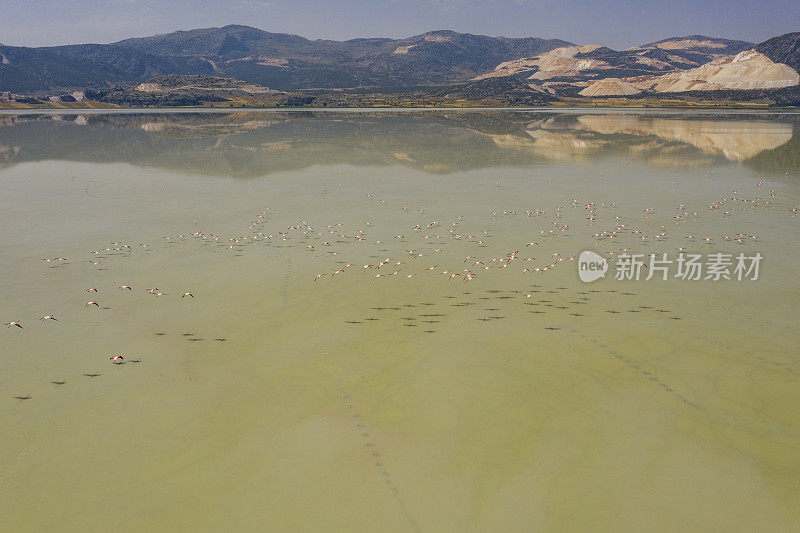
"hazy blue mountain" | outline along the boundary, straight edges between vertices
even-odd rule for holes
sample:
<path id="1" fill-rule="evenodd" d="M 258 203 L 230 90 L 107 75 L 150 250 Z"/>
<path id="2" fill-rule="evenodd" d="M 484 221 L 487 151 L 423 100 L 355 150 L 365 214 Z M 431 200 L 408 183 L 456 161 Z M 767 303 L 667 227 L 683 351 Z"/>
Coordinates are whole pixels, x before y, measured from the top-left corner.
<path id="1" fill-rule="evenodd" d="M 210 74 L 238 79 L 284 90 L 318 87 L 335 88 L 366 86 L 384 86 L 445 84 L 467 80 L 503 61 L 537 54 L 571 44 L 557 39 L 491 37 L 446 31 L 438 31 L 403 39 L 357 39 L 346 41 L 310 40 L 299 36 L 268 32 L 245 26 L 227 26 L 222 28 L 199 29 L 125 40 L 107 45 L 90 44 L 37 48 L 0 46 L 0 90 L 23 91 L 43 90 L 54 87 L 72 87 L 139 82 L 158 74 Z"/>

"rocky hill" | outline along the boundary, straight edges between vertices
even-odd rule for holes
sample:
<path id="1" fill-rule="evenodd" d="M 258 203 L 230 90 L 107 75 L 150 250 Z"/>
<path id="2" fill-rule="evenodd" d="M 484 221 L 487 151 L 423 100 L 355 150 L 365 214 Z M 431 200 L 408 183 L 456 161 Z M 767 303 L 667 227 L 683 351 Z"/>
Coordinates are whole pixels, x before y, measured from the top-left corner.
<path id="1" fill-rule="evenodd" d="M 250 84 L 240 80 L 203 75 L 182 75 L 168 74 L 154 77 L 140 84 L 125 88 L 118 87 L 107 89 L 86 89 L 85 97 L 92 100 L 128 107 L 159 106 L 198 106 L 213 103 L 222 103 L 273 105 L 279 101 L 276 96 L 286 94 L 255 84 Z"/>
<path id="2" fill-rule="evenodd" d="M 794 32 L 775 37 L 759 44 L 755 48 L 756 51 L 764 55 L 774 62 L 785 64 L 792 68 L 796 71 L 800 72 L 800 32 Z"/>
<path id="3" fill-rule="evenodd" d="M 0 46 L 0 91 L 30 92 L 59 87 L 83 88 L 89 86 L 123 83 L 129 83 L 163 73 L 190 73 L 197 68 L 189 58 L 165 58 L 110 45 L 76 45 L 63 47 L 37 48 Z"/>
<path id="4" fill-rule="evenodd" d="M 55 87 L 81 87 L 112 84 L 134 84 L 160 74 L 191 74 L 229 77 L 282 90 L 376 86 L 440 85 L 465 81 L 492 68 L 503 61 L 534 55 L 571 44 L 557 39 L 491 37 L 446 31 L 437 31 L 402 39 L 357 39 L 346 41 L 310 40 L 299 36 L 267 32 L 247 26 L 228 26 L 221 28 L 207 28 L 125 40 L 107 45 L 77 45 L 40 48 L 0 46 L 0 90 L 19 92 L 45 90 Z"/>
<path id="5" fill-rule="evenodd" d="M 503 77 L 501 78 L 489 78 L 463 85 L 444 88 L 433 93 L 434 95 L 449 98 L 471 101 L 485 101 L 491 103 L 512 106 L 533 106 L 542 105 L 557 99 L 551 94 L 536 87 L 512 77 Z"/>

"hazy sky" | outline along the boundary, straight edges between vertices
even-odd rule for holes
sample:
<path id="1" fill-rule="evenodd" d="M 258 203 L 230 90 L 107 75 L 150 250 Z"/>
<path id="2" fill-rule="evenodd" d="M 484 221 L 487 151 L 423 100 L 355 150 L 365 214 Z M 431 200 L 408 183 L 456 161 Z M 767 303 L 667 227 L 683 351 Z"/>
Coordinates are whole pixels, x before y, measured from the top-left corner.
<path id="1" fill-rule="evenodd" d="M 310 38 L 345 39 L 357 37 L 405 37 L 436 29 L 445 29 L 490 35 L 556 37 L 582 44 L 600 44 L 621 48 L 679 35 L 702 34 L 758 42 L 779 34 L 800 30 L 800 0 L 609 0 L 259 0 L 0 0 L 0 43 L 33 46 L 94 42 L 107 43 L 125 38 L 202 27 L 244 24 L 270 31 L 298 34 Z"/>

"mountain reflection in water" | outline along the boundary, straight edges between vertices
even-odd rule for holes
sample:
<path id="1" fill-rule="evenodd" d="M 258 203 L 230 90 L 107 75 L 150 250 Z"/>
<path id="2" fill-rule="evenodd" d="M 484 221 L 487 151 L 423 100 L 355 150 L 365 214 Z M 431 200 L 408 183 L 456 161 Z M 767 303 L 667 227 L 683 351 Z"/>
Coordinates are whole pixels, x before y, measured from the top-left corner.
<path id="1" fill-rule="evenodd" d="M 800 119 L 797 115 L 697 114 L 548 113 L 528 111 L 320 112 L 239 111 L 227 113 L 120 113 L 73 115 L 0 115 L 0 166 L 9 166 L 24 162 L 58 159 L 86 162 L 123 162 L 148 167 L 189 170 L 210 175 L 230 175 L 244 178 L 303 168 L 317 164 L 401 165 L 433 173 L 445 173 L 498 166 L 521 167 L 563 161 L 585 161 L 622 156 L 663 168 L 691 168 L 736 162 L 760 171 L 794 173 L 800 170 Z"/>

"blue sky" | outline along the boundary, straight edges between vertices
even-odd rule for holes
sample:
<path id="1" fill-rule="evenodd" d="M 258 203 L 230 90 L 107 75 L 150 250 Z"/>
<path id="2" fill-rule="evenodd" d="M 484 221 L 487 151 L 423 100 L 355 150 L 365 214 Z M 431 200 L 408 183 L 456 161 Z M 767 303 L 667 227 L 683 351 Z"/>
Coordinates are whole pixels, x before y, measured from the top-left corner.
<path id="1" fill-rule="evenodd" d="M 310 38 L 345 39 L 357 37 L 405 37 L 436 29 L 445 29 L 490 35 L 556 37 L 582 44 L 603 44 L 617 49 L 678 35 L 701 34 L 758 42 L 779 34 L 800 30 L 800 0 L 772 0 L 752 1 L 730 0 L 614 0 L 608 1 L 574 0 L 172 0 L 3 0 L 0 9 L 0 43 L 33 46 L 94 42 L 107 43 L 126 38 L 200 27 L 246 24 L 270 31 L 298 34 Z"/>

